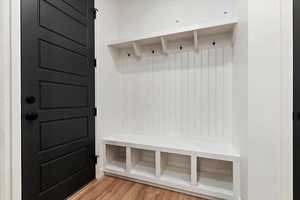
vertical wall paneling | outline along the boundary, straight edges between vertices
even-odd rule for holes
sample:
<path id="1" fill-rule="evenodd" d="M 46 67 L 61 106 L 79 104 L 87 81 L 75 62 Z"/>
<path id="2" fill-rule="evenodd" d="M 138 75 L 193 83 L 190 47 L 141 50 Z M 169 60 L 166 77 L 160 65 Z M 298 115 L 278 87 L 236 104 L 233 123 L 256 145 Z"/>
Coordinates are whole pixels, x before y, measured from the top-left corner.
<path id="1" fill-rule="evenodd" d="M 218 45 L 206 44 L 199 47 L 198 53 L 191 48 L 178 49 L 165 56 L 156 48 L 154 54 L 151 49 L 143 52 L 142 59 L 137 59 L 131 54 L 129 57 L 127 51 L 122 53 L 118 61 L 119 75 L 120 97 L 119 101 L 121 105 L 120 115 L 122 119 L 118 134 L 159 135 L 175 137 L 187 137 L 191 139 L 203 138 L 231 141 L 232 113 L 232 46 L 228 43 Z"/>

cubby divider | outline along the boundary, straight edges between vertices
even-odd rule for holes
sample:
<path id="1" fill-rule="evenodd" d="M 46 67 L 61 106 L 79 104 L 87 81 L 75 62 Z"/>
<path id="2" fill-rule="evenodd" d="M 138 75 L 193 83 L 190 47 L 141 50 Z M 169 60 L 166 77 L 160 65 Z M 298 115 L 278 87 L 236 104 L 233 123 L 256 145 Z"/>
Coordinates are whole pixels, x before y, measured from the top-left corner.
<path id="1" fill-rule="evenodd" d="M 223 199 L 233 200 L 240 194 L 239 181 L 239 159 L 236 157 L 229 157 L 213 154 L 201 153 L 194 151 L 177 151 L 173 149 L 160 147 L 156 147 L 144 145 L 138 145 L 120 142 L 107 141 L 104 143 L 105 157 L 104 172 L 110 175 L 115 175 L 123 177 L 127 177 L 131 179 L 135 179 L 147 183 L 151 183 L 157 186 L 165 186 L 171 189 L 176 188 L 183 192 L 187 191 L 195 194 L 203 194 L 209 197 L 211 196 Z"/>

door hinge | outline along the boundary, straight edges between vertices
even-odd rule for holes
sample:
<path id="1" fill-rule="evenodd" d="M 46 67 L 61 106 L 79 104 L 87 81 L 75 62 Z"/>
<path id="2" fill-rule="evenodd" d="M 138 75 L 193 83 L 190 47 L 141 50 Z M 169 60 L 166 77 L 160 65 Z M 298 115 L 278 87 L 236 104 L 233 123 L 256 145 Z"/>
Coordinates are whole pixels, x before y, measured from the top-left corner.
<path id="1" fill-rule="evenodd" d="M 93 11 L 93 18 L 96 19 L 97 18 L 97 14 L 99 10 L 96 8 L 94 8 Z"/>
<path id="2" fill-rule="evenodd" d="M 292 116 L 292 120 L 296 119 L 295 118 L 295 115 L 293 111 Z"/>
<path id="3" fill-rule="evenodd" d="M 97 65 L 97 61 L 98 60 L 94 59 L 93 64 L 93 65 L 96 69 Z"/>
<path id="4" fill-rule="evenodd" d="M 94 108 L 94 116 L 97 116 L 97 108 Z"/>
<path id="5" fill-rule="evenodd" d="M 98 157 L 100 156 L 96 155 L 94 157 L 94 164 L 96 165 L 98 162 Z"/>

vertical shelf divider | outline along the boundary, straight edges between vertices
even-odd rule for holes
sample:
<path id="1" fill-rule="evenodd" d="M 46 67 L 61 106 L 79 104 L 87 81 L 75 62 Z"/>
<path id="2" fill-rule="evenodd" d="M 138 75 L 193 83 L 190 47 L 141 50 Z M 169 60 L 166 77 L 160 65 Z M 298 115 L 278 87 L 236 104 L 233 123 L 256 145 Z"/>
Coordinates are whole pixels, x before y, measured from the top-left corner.
<path id="1" fill-rule="evenodd" d="M 191 184 L 194 186 L 198 185 L 197 184 L 197 159 L 196 155 L 192 154 L 191 157 Z"/>
<path id="2" fill-rule="evenodd" d="M 157 178 L 158 176 L 158 179 L 161 175 L 161 152 L 159 151 L 155 151 L 155 172 Z"/>
<path id="3" fill-rule="evenodd" d="M 196 29 L 194 32 L 193 30 L 194 40 L 194 49 L 197 53 L 199 50 L 199 46 L 198 37 L 198 33 Z"/>
<path id="4" fill-rule="evenodd" d="M 164 37 L 159 38 L 161 39 L 161 43 L 163 52 L 163 54 L 167 56 L 168 54 L 168 46 L 167 39 Z"/>
<path id="5" fill-rule="evenodd" d="M 239 161 L 235 161 L 234 163 L 233 161 L 233 192 L 236 197 L 236 198 L 240 197 L 240 172 Z"/>
<path id="6" fill-rule="evenodd" d="M 131 151 L 131 148 L 128 146 L 126 146 L 126 170 L 129 174 L 130 170 L 131 172 L 132 166 Z"/>

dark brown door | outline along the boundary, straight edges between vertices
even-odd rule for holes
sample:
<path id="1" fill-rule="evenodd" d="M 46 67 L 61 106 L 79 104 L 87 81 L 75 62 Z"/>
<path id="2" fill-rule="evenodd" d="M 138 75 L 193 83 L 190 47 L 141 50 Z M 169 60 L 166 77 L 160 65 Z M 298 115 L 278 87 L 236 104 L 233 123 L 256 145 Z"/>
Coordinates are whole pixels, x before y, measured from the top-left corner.
<path id="1" fill-rule="evenodd" d="M 94 83 L 94 0 L 22 0 L 21 10 L 22 22 L 21 26 L 22 42 L 22 150 L 22 186 L 23 200 L 62 200 L 95 178 L 95 146 Z"/>

